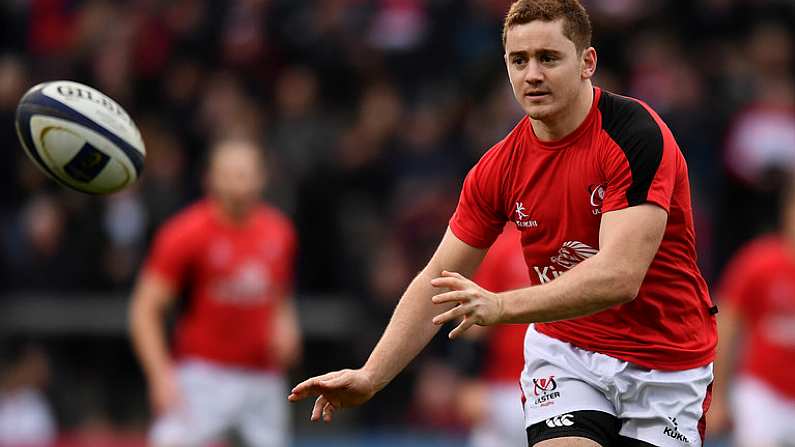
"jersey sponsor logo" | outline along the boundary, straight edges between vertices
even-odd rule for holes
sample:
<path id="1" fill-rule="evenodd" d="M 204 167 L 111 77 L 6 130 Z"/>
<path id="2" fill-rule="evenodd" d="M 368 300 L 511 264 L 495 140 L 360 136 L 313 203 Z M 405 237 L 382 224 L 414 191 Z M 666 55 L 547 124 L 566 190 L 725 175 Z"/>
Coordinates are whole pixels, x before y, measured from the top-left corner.
<path id="1" fill-rule="evenodd" d="M 566 427 L 574 425 L 574 414 L 565 414 L 563 415 L 557 416 L 550 418 L 545 421 L 546 425 L 551 428 L 560 427 Z"/>
<path id="2" fill-rule="evenodd" d="M 558 255 L 550 258 L 552 262 L 568 270 L 572 268 L 584 260 L 596 254 L 598 250 L 584 243 L 577 241 L 566 241 L 559 250 Z"/>
<path id="3" fill-rule="evenodd" d="M 518 229 L 527 228 L 534 228 L 539 226 L 537 220 L 531 219 L 529 215 L 525 212 L 526 210 L 522 202 L 517 201 L 515 204 L 515 223 Z"/>
<path id="4" fill-rule="evenodd" d="M 554 265 L 542 266 L 534 266 L 533 268 L 542 284 L 549 282 L 558 277 L 584 260 L 591 257 L 596 254 L 598 250 L 584 243 L 577 241 L 567 241 L 563 243 L 556 256 L 549 257 Z"/>
<path id="5" fill-rule="evenodd" d="M 667 417 L 671 423 L 671 425 L 665 427 L 663 431 L 664 435 L 668 436 L 678 441 L 690 444 L 690 440 L 686 436 L 679 432 L 678 427 L 678 423 L 676 418 Z"/>
<path id="6" fill-rule="evenodd" d="M 597 215 L 601 214 L 601 209 L 602 205 L 605 195 L 605 188 L 603 184 L 593 184 L 588 186 L 589 200 L 590 204 L 592 208 L 592 214 Z"/>

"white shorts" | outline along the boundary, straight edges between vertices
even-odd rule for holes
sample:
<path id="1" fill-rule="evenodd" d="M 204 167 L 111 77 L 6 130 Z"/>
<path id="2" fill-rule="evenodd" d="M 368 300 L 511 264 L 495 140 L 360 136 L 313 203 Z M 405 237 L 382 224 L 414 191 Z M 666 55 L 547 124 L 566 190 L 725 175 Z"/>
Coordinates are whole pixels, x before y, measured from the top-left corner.
<path id="1" fill-rule="evenodd" d="M 620 422 L 619 436 L 640 440 L 661 447 L 702 446 L 703 414 L 704 401 L 709 399 L 710 385 L 713 379 L 712 365 L 681 371 L 663 371 L 647 369 L 603 354 L 591 352 L 537 332 L 532 324 L 528 329 L 524 345 L 525 365 L 520 379 L 524 396 L 525 422 L 527 427 L 543 422 L 550 427 L 575 426 L 577 422 L 572 412 L 588 410 L 600 411 L 616 417 Z"/>
<path id="2" fill-rule="evenodd" d="M 758 379 L 747 376 L 738 377 L 731 391 L 731 398 L 735 431 L 734 434 L 736 446 L 754 446 L 795 445 L 795 400 L 784 398 L 766 384 Z"/>
<path id="3" fill-rule="evenodd" d="M 527 446 L 527 436 L 524 426 L 524 420 L 521 401 L 521 390 L 515 381 L 509 384 L 489 384 L 487 392 L 487 412 L 484 420 L 472 429 L 470 444 L 474 447 L 494 447 Z"/>
<path id="4" fill-rule="evenodd" d="M 229 429 L 236 429 L 248 447 L 281 447 L 288 444 L 288 413 L 286 397 L 286 379 L 280 375 L 254 370 L 233 368 L 199 360 L 187 360 L 178 365 L 177 374 L 182 400 L 181 406 L 159 418 L 155 423 L 150 433 L 150 441 L 154 446 L 173 447 L 202 446 L 215 441 Z"/>

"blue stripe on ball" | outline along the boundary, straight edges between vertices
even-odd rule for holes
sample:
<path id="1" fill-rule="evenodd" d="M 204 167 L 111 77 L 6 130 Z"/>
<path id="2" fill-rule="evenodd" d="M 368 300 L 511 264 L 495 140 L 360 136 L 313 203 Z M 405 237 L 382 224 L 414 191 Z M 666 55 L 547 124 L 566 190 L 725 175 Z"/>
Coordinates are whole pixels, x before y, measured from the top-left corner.
<path id="1" fill-rule="evenodd" d="M 37 89 L 29 92 L 23 97 L 17 110 L 18 118 L 27 129 L 23 137 L 28 137 L 27 142 L 30 138 L 29 120 L 35 113 L 60 118 L 77 123 L 98 133 L 112 142 L 124 152 L 135 168 L 137 176 L 140 176 L 144 165 L 144 157 L 142 153 L 118 136 L 65 104 L 43 94 L 43 89 Z M 38 156 L 38 154 L 34 154 L 40 163 L 46 166 Z M 30 146 L 31 151 L 35 152 L 35 146 Z"/>

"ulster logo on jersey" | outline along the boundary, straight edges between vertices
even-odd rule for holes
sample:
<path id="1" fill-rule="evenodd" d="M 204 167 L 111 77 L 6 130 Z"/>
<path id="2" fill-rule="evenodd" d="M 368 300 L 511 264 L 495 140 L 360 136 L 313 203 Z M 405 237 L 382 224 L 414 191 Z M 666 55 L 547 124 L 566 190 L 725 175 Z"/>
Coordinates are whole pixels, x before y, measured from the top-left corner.
<path id="1" fill-rule="evenodd" d="M 518 229 L 520 230 L 524 228 L 533 228 L 538 226 L 538 222 L 530 217 L 526 212 L 527 211 L 524 206 L 522 202 L 517 201 L 515 204 L 515 209 L 514 213 L 515 217 L 515 223 Z"/>
<path id="2" fill-rule="evenodd" d="M 593 184 L 588 186 L 589 200 L 590 204 L 592 208 L 592 214 L 597 215 L 601 214 L 601 210 L 602 204 L 604 200 L 605 194 L 605 189 L 604 185 L 600 184 Z"/>
<path id="3" fill-rule="evenodd" d="M 557 383 L 554 378 L 554 374 L 546 377 L 532 378 L 532 382 L 534 387 L 533 393 L 535 397 L 532 402 L 535 407 L 544 407 L 554 405 L 556 399 L 558 399 L 561 395 L 560 391 L 556 391 L 558 387 Z"/>
<path id="4" fill-rule="evenodd" d="M 546 377 L 538 378 L 534 378 L 532 379 L 534 386 L 534 395 L 538 396 L 540 394 L 554 391 L 557 387 L 557 383 L 554 379 L 554 375 Z"/>

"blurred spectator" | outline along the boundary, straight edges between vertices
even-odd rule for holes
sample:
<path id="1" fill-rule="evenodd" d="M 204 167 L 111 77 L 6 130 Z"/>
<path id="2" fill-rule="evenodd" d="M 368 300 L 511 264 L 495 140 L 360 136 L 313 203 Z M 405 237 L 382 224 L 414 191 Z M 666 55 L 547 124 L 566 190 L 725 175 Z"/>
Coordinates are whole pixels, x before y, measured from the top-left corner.
<path id="1" fill-rule="evenodd" d="M 52 196 L 42 194 L 31 198 L 15 221 L 5 229 L 3 254 L 8 283 L 12 289 L 30 291 L 65 290 L 73 290 L 78 284 L 76 276 L 79 267 L 70 262 L 70 249 L 67 245 L 66 230 L 66 215 L 61 203 Z"/>
<path id="2" fill-rule="evenodd" d="M 790 175 L 795 167 L 795 84 L 790 80 L 777 80 L 760 86 L 757 99 L 739 111 L 733 119 L 727 138 L 724 160 L 728 173 L 723 201 L 717 220 L 725 223 L 715 236 L 722 242 L 717 247 L 719 257 L 727 254 L 720 252 L 722 247 L 734 249 L 743 242 L 762 232 L 771 231 L 775 226 L 779 209 L 776 192 L 782 188 L 784 179 Z M 743 213 L 736 213 L 737 209 L 743 209 Z"/>
<path id="3" fill-rule="evenodd" d="M 308 176 L 318 165 L 327 164 L 335 144 L 335 129 L 338 124 L 336 118 L 330 117 L 320 102 L 317 74 L 307 67 L 296 67 L 285 68 L 275 84 L 274 99 L 275 107 L 267 137 L 271 149 L 272 183 L 269 195 L 278 204 L 290 211 L 294 211 L 300 181 Z"/>
<path id="4" fill-rule="evenodd" d="M 725 159 L 730 172 L 752 190 L 768 191 L 771 186 L 768 182 L 771 174 L 791 172 L 795 166 L 795 84 L 790 80 L 772 80 L 760 86 L 756 99 L 738 113 L 734 119 L 727 141 Z"/>
<path id="5" fill-rule="evenodd" d="M 370 264 L 374 246 L 381 233 L 391 226 L 386 220 L 391 203 L 394 180 L 388 156 L 395 151 L 399 128 L 404 112 L 404 105 L 394 87 L 385 83 L 377 83 L 366 88 L 352 123 L 343 130 L 326 162 L 318 165 L 305 178 L 300 188 L 296 214 L 298 231 L 301 236 L 302 260 L 299 269 L 300 287 L 318 291 L 343 290 L 362 292 L 366 281 L 360 274 Z"/>
<path id="6" fill-rule="evenodd" d="M 146 237 L 150 234 L 149 230 L 160 225 L 164 220 L 187 202 L 190 188 L 186 183 L 188 156 L 182 138 L 151 116 L 141 120 L 139 127 L 146 142 L 147 153 L 146 157 L 147 163 L 144 173 L 145 178 L 141 184 L 140 191 L 143 209 L 139 210 L 140 216 L 144 218 L 144 224 L 148 226 Z M 140 245 L 146 240 L 137 240 Z"/>
<path id="7" fill-rule="evenodd" d="M 19 175 L 16 168 L 18 159 L 24 158 L 21 145 L 17 140 L 14 119 L 16 104 L 23 94 L 26 86 L 25 80 L 27 76 L 26 67 L 22 59 L 12 54 L 0 54 L 0 122 L 7 124 L 0 126 L 0 140 L 6 144 L 6 150 L 2 151 L 0 157 L 0 187 L 4 192 L 0 197 L 1 214 L 19 205 L 20 197 Z"/>
<path id="8" fill-rule="evenodd" d="M 28 45 L 28 51 L 32 54 L 39 56 L 63 57 L 68 56 L 74 42 L 75 32 L 75 11 L 69 8 L 69 0 L 35 0 L 30 2 L 30 11 Z"/>
<path id="9" fill-rule="evenodd" d="M 426 2 L 419 0 L 379 0 L 377 9 L 374 14 L 370 30 L 370 41 L 372 45 L 383 50 L 400 51 L 411 50 L 420 44 L 427 34 L 427 19 Z"/>
<path id="10" fill-rule="evenodd" d="M 46 355 L 43 349 L 36 345 L 11 341 L 4 341 L 0 359 L 0 445 L 11 447 L 48 447 L 54 444 L 57 428 L 50 405 L 44 391 L 48 384 L 50 372 Z"/>
<path id="11" fill-rule="evenodd" d="M 143 248 L 145 246 L 147 214 L 137 188 L 131 188 L 108 198 L 104 211 L 103 222 L 109 245 L 105 254 L 106 258 L 103 264 L 111 284 L 119 286 L 129 287 L 132 283 L 133 276 L 141 259 Z"/>
<path id="12" fill-rule="evenodd" d="M 792 371 L 795 366 L 795 183 L 791 180 L 784 195 L 781 224 L 777 233 L 760 237 L 744 246 L 728 265 L 718 291 L 721 308 L 719 319 L 720 339 L 716 363 L 714 397 L 707 427 L 715 434 L 726 430 L 730 421 L 734 421 L 734 438 L 736 445 L 746 447 L 790 445 L 795 436 L 795 383 L 792 379 Z"/>
<path id="13" fill-rule="evenodd" d="M 221 52 L 224 56 L 224 61 L 228 66 L 251 70 L 267 58 L 267 35 L 265 30 L 268 7 L 272 3 L 268 0 L 237 0 L 230 3 L 226 16 L 223 21 L 220 38 L 221 42 Z"/>
<path id="14" fill-rule="evenodd" d="M 248 138 L 259 139 L 263 136 L 261 131 L 263 117 L 253 101 L 247 94 L 239 78 L 230 72 L 218 72 L 207 81 L 199 108 L 198 123 L 199 133 L 206 142 L 210 142 L 226 138 Z"/>

